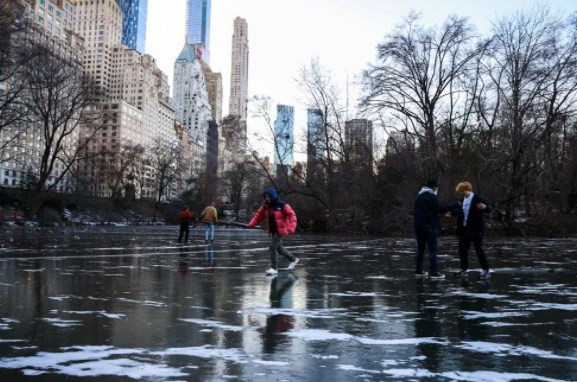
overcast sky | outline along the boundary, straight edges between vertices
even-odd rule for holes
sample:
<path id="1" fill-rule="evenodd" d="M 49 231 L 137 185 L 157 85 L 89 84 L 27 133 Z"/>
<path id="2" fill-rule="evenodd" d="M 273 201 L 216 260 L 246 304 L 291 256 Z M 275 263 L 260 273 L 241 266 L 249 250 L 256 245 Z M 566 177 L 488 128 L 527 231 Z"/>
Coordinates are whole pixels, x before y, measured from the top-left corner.
<path id="1" fill-rule="evenodd" d="M 231 44 L 234 18 L 238 16 L 247 19 L 250 55 L 249 60 L 249 97 L 255 95 L 269 95 L 276 102 L 295 106 L 296 127 L 302 129 L 306 121 L 306 112 L 300 108 L 298 90 L 294 80 L 297 76 L 300 68 L 310 62 L 311 58 L 318 58 L 322 66 L 328 68 L 344 90 L 347 74 L 351 86 L 367 64 L 375 59 L 377 45 L 393 27 L 412 11 L 421 13 L 423 22 L 431 26 L 440 24 L 451 14 L 468 17 L 481 33 L 489 33 L 491 22 L 499 16 L 532 7 L 534 3 L 524 0 L 295 0 L 212 0 L 211 37 L 210 46 L 212 71 L 223 73 L 223 113 L 227 114 L 230 86 Z M 186 0 L 149 0 L 146 52 L 154 56 L 160 69 L 169 75 L 171 87 L 174 61 L 184 45 Z M 577 0 L 547 0 L 546 4 L 565 15 L 577 11 Z"/>

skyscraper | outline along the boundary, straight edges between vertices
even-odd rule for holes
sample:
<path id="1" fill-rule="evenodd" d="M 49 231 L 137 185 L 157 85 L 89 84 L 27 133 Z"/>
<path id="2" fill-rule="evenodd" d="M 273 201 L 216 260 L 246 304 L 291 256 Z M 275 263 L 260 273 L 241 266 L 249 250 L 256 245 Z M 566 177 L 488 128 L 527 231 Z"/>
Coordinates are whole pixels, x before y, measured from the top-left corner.
<path id="1" fill-rule="evenodd" d="M 372 121 L 365 119 L 353 119 L 345 122 L 345 142 L 349 155 L 350 160 L 355 164 L 370 165 L 373 160 L 373 128 Z"/>
<path id="2" fill-rule="evenodd" d="M 229 106 L 229 114 L 240 116 L 241 121 L 246 121 L 247 117 L 248 85 L 248 65 L 249 59 L 248 36 L 248 26 L 245 19 L 238 17 L 234 21 L 234 31 L 232 39 L 231 74 L 230 99 Z"/>
<path id="3" fill-rule="evenodd" d="M 122 11 L 122 43 L 132 49 L 136 50 L 140 53 L 144 53 L 145 49 L 147 18 L 147 10 L 148 0 L 116 0 Z"/>
<path id="4" fill-rule="evenodd" d="M 201 51 L 202 53 L 200 58 L 208 64 L 210 64 L 210 55 L 209 51 L 210 41 L 210 29 L 211 7 L 211 0 L 187 0 L 186 21 L 186 44 L 197 44 L 202 46 Z"/>
<path id="5" fill-rule="evenodd" d="M 307 179 L 314 179 L 322 173 L 324 158 L 325 158 L 326 142 L 323 120 L 323 116 L 321 110 L 308 108 L 307 111 Z"/>
<path id="6" fill-rule="evenodd" d="M 182 124 L 192 140 L 199 143 L 206 150 L 208 127 L 208 122 L 211 118 L 211 110 L 207 88 L 200 58 L 201 54 L 199 45 L 186 44 L 176 61 L 174 67 L 174 76 L 173 83 L 174 85 L 173 102 L 176 115 L 176 121 Z"/>
<path id="7" fill-rule="evenodd" d="M 291 168 L 293 164 L 294 129 L 294 107 L 285 105 L 277 105 L 277 117 L 274 124 L 274 131 L 275 159 L 274 161 L 278 172 L 280 167 Z"/>

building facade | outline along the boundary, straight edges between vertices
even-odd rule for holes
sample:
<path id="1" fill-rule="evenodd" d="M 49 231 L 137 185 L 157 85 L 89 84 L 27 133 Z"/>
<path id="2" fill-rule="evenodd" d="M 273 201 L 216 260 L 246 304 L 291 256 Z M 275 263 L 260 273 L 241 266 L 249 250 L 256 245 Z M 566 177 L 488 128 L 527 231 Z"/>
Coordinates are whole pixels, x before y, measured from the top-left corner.
<path id="1" fill-rule="evenodd" d="M 216 122 L 220 126 L 222 119 L 222 110 L 223 94 L 222 77 L 221 73 L 216 73 L 212 71 L 209 66 L 203 63 L 203 72 L 205 76 L 205 80 L 207 88 L 209 103 L 211 107 L 211 114 L 212 120 Z"/>
<path id="2" fill-rule="evenodd" d="M 308 108 L 307 111 L 307 163 L 306 170 L 307 179 L 313 179 L 322 174 L 325 160 L 326 150 L 326 139 L 324 127 L 324 121 L 321 110 Z"/>
<path id="3" fill-rule="evenodd" d="M 202 68 L 202 64 L 200 60 L 201 55 L 199 51 L 200 45 L 187 45 L 186 44 L 176 61 L 174 66 L 173 101 L 176 121 L 182 124 L 193 141 L 206 149 L 208 126 L 208 122 L 211 118 L 211 110 L 206 83 Z M 204 159 L 204 152 L 202 155 Z"/>
<path id="4" fill-rule="evenodd" d="M 84 57 L 84 72 L 93 79 L 95 86 L 92 92 L 93 99 L 97 102 L 108 102 L 111 95 L 111 88 L 115 85 L 112 81 L 111 75 L 113 70 L 112 55 L 113 46 L 120 44 L 122 39 L 122 12 L 116 0 L 91 1 L 79 0 L 72 0 L 75 6 L 75 23 L 74 28 L 76 32 L 84 37 L 86 49 Z"/>
<path id="5" fill-rule="evenodd" d="M 185 43 L 189 45 L 198 45 L 201 59 L 210 65 L 210 32 L 211 10 L 211 0 L 187 0 L 186 17 L 186 36 Z"/>
<path id="6" fill-rule="evenodd" d="M 348 154 L 349 160 L 353 163 L 372 166 L 373 158 L 373 126 L 372 121 L 365 119 L 353 119 L 345 122 L 345 143 Z"/>
<path id="7" fill-rule="evenodd" d="M 293 167 L 294 129 L 294 107 L 286 105 L 277 105 L 277 117 L 274 123 L 274 163 L 278 173 L 279 165 L 289 169 Z"/>
<path id="8" fill-rule="evenodd" d="M 46 0 L 15 0 L 11 3 L 14 18 L 10 21 L 19 23 L 24 28 L 15 28 L 14 33 L 2 36 L 3 43 L 7 44 L 6 52 L 9 56 L 13 54 L 21 55 L 36 49 L 50 55 L 51 59 L 61 64 L 62 69 L 70 72 L 70 79 L 80 84 L 85 50 L 85 43 L 83 38 L 72 30 L 74 23 L 74 10 L 73 3 L 67 0 L 50 1 Z M 46 146 L 45 130 L 41 123 L 26 118 L 17 120 L 4 127 L 0 133 L 0 154 L 2 158 L 0 162 L 0 184 L 7 187 L 27 188 L 33 179 L 37 179 L 40 169 L 42 157 Z M 73 192 L 76 188 L 76 183 L 71 171 L 65 171 L 64 163 L 57 163 L 47 179 L 47 186 L 53 185 L 56 192 Z M 78 131 L 75 129 L 62 140 L 64 156 L 72 155 L 77 148 Z M 0 91 L 9 91 L 11 86 L 10 81 L 21 81 L 16 76 L 0 84 Z M 58 140 L 61 136 L 57 134 L 52 138 Z M 18 97 L 26 97 L 26 91 Z M 23 98 L 17 103 L 26 103 Z M 8 64 L 11 59 L 3 63 Z"/>
<path id="9" fill-rule="evenodd" d="M 132 41 L 138 41 L 138 34 L 145 34 L 145 28 L 137 24 L 142 20 L 146 21 L 146 2 L 113 0 L 91 1 L 73 0 L 76 4 L 76 26 L 78 33 L 84 34 L 89 53 L 85 55 L 85 73 L 94 78 L 99 92 L 93 96 L 102 115 L 102 127 L 86 148 L 88 160 L 81 164 L 83 183 L 89 185 L 90 189 L 95 195 L 107 197 L 117 196 L 119 192 L 119 183 L 128 183 L 135 188 L 135 197 L 154 197 L 156 175 L 151 167 L 146 164 L 145 157 L 134 157 L 132 150 L 139 148 L 148 153 L 158 141 L 168 146 L 175 145 L 177 140 L 174 128 L 174 115 L 167 76 L 158 68 L 154 58 L 122 43 L 132 33 Z M 135 167 L 129 175 L 126 165 L 126 156 L 131 156 Z M 134 22 L 133 32 L 123 33 L 123 28 Z M 145 15 L 135 15 L 143 11 Z"/>
<path id="10" fill-rule="evenodd" d="M 148 0 L 117 0 L 119 6 L 122 12 L 122 44 L 143 54 L 145 53 L 147 18 Z"/>
<path id="11" fill-rule="evenodd" d="M 249 59 L 248 30 L 248 25 L 245 19 L 238 17 L 234 21 L 234 32 L 232 38 L 231 73 L 229 108 L 229 115 L 239 115 L 242 121 L 247 121 L 248 93 L 248 81 Z"/>

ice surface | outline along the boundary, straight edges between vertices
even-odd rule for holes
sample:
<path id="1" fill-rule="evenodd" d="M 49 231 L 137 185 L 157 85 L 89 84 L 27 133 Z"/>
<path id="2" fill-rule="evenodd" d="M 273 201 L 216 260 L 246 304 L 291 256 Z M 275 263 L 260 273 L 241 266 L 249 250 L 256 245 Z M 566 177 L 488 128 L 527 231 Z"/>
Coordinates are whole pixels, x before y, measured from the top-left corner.
<path id="1" fill-rule="evenodd" d="M 41 228 L 4 232 L 12 241 L 2 243 L 0 266 L 2 281 L 0 289 L 0 381 L 119 380 L 180 382 L 197 380 L 284 381 L 384 381 L 577 381 L 577 335 L 573 329 L 577 320 L 577 237 L 560 240 L 486 237 L 485 245 L 493 273 L 491 279 L 480 281 L 475 272 L 466 279 L 450 276 L 450 269 L 458 269 L 457 242 L 453 236 L 440 236 L 440 270 L 449 276 L 442 282 L 413 278 L 415 242 L 412 238 L 297 235 L 287 238 L 284 245 L 302 260 L 294 272 L 283 272 L 273 279 L 266 278 L 263 271 L 269 267 L 269 237 L 260 231 L 220 230 L 213 251 L 207 253 L 201 229 L 192 230 L 193 244 L 176 246 L 177 227 L 88 227 L 45 230 Z M 470 253 L 471 266 L 478 267 L 477 257 Z M 287 260 L 279 256 L 279 266 L 285 266 Z"/>

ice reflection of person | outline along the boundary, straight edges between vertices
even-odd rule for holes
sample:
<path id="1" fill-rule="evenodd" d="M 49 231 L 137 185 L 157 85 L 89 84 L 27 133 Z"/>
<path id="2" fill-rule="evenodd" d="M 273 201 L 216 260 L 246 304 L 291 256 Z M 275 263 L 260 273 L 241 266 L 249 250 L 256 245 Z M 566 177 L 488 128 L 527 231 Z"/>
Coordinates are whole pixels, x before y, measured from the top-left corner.
<path id="1" fill-rule="evenodd" d="M 291 315 L 273 313 L 267 317 L 266 327 L 263 333 L 263 353 L 270 354 L 274 353 L 277 345 L 286 341 L 287 337 L 282 334 L 294 328 L 295 318 Z M 272 276 L 270 291 L 270 298 L 271 308 L 276 309 L 292 309 L 292 295 L 290 291 L 295 282 L 299 278 L 291 272 L 277 276 Z"/>
<path id="2" fill-rule="evenodd" d="M 426 288 L 423 279 L 416 279 L 416 310 L 418 313 L 414 322 L 415 338 L 440 338 L 444 337 L 443 328 L 444 325 L 442 315 L 441 303 L 436 296 L 441 295 L 440 290 L 441 286 L 436 283 L 427 283 Z M 422 367 L 429 371 L 434 373 L 439 372 L 444 360 L 444 354 L 440 345 L 431 343 L 422 343 L 415 346 L 420 355 L 425 356 Z"/>
<path id="3" fill-rule="evenodd" d="M 457 216 L 457 232 L 459 244 L 459 254 L 461 266 L 461 275 L 466 276 L 468 269 L 468 253 L 472 243 L 482 269 L 481 278 L 488 278 L 490 274 L 488 260 L 483 247 L 484 225 L 485 227 L 484 215 L 491 212 L 491 206 L 478 194 L 473 192 L 472 184 L 468 182 L 462 182 L 457 185 L 456 192 L 462 197 L 461 202 L 462 207 L 452 212 L 451 214 Z"/>
<path id="4" fill-rule="evenodd" d="M 182 276 L 186 276 L 188 272 L 189 264 L 189 260 L 186 247 L 179 247 L 179 261 L 178 266 L 179 272 Z"/>
<path id="5" fill-rule="evenodd" d="M 437 259 L 437 234 L 440 224 L 438 215 L 458 208 L 457 203 L 444 206 L 440 204 L 437 196 L 438 184 L 435 180 L 429 180 L 424 188 L 422 187 L 415 202 L 414 211 L 414 225 L 417 242 L 417 249 L 415 277 L 423 277 L 428 274 L 423 270 L 423 264 L 425 247 L 428 247 L 430 264 L 429 269 L 431 279 L 440 279 L 445 278 L 443 274 L 439 273 Z"/>
<path id="6" fill-rule="evenodd" d="M 204 252 L 205 265 L 208 266 L 214 266 L 214 247 L 211 245 L 205 247 Z"/>

